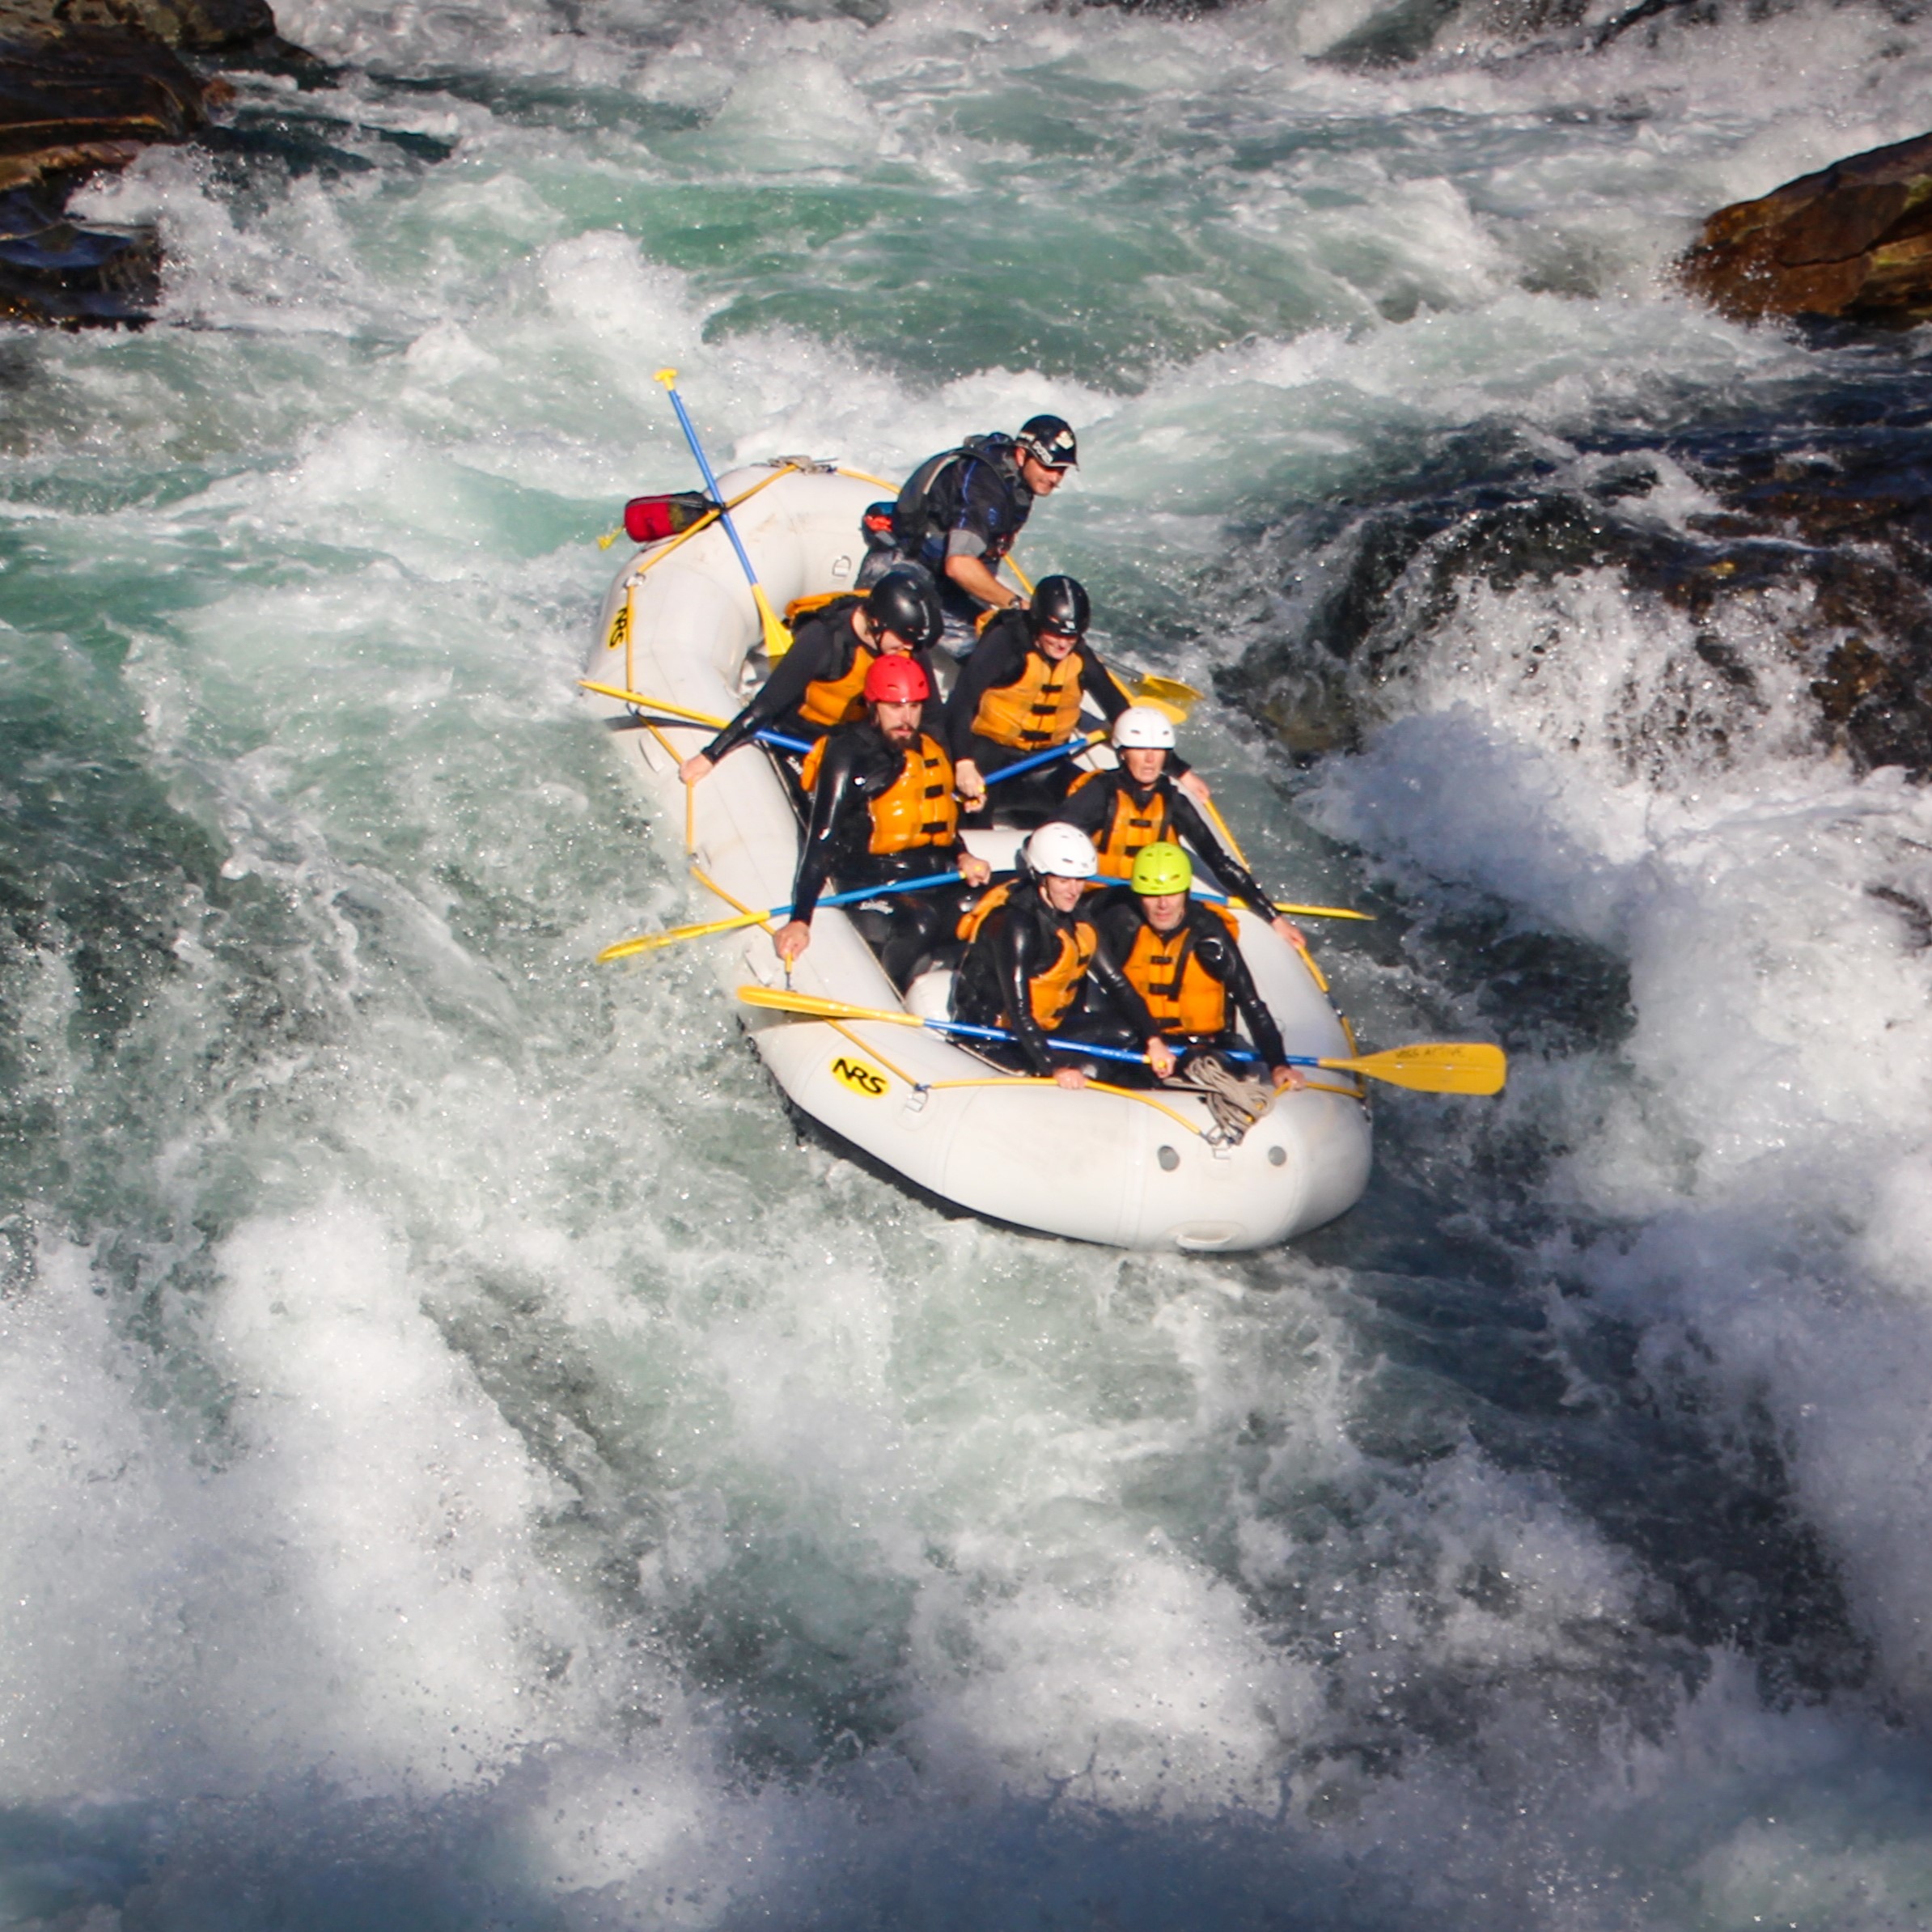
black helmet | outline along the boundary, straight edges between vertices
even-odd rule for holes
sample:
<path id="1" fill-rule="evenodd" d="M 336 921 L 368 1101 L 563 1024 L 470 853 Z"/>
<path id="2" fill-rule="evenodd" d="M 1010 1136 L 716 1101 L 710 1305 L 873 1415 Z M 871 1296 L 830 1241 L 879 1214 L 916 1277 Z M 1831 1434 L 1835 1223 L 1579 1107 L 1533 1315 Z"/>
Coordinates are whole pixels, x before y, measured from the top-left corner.
<path id="1" fill-rule="evenodd" d="M 1083 586 L 1069 575 L 1052 575 L 1040 579 L 1030 600 L 1030 621 L 1034 636 L 1047 631 L 1082 637 L 1087 629 L 1091 616 L 1090 600 Z"/>
<path id="2" fill-rule="evenodd" d="M 1072 427 L 1057 415 L 1041 414 L 1027 420 L 1021 427 L 1015 441 L 1019 449 L 1046 467 L 1057 470 L 1077 466 L 1077 440 Z"/>
<path id="3" fill-rule="evenodd" d="M 929 648 L 938 640 L 944 623 L 938 597 L 930 576 L 923 571 L 900 566 L 888 571 L 871 588 L 864 605 L 865 615 L 875 627 L 890 630 L 906 640 L 916 649 Z"/>

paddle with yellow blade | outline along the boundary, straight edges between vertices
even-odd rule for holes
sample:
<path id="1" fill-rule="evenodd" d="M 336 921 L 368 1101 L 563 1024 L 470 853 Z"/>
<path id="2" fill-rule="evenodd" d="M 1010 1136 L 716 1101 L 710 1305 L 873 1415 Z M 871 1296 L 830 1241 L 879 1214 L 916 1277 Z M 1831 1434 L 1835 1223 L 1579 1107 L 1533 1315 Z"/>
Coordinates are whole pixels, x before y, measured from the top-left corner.
<path id="1" fill-rule="evenodd" d="M 830 1019 L 858 1019 L 913 1027 L 1008 1044 L 1016 1038 L 1010 1030 L 940 1019 L 926 1019 L 907 1012 L 870 1009 L 826 998 L 754 985 L 740 986 L 738 997 L 746 1003 Z M 1045 1041 L 1049 1049 L 1140 1065 L 1146 1063 L 1145 1053 L 1070 1039 L 1061 1040 L 1049 1036 Z"/>
<path id="2" fill-rule="evenodd" d="M 792 637 L 772 608 L 728 511 L 721 507 L 718 516 L 744 571 L 761 620 L 768 658 L 775 663 L 791 646 Z M 655 379 L 664 386 L 710 496 L 722 506 L 723 497 L 684 405 L 676 388 L 676 369 L 668 367 L 658 371 Z"/>
<path id="3" fill-rule="evenodd" d="M 1485 1095 L 1501 1091 L 1506 1077 L 1506 1058 L 1500 1049 L 1487 1043 L 1421 1043 L 1353 1058 L 1286 1055 L 1286 1064 L 1352 1073 L 1414 1091 Z M 872 1009 L 783 989 L 747 985 L 738 989 L 739 999 L 748 1004 L 820 1019 L 868 1021 L 916 1027 L 997 1040 L 1009 1040 L 1013 1036 L 1003 1030 L 917 1016 L 907 1012 Z M 1057 1042 L 1049 1039 L 1049 1045 L 1096 1057 L 1142 1061 L 1144 1055 L 1072 1040 Z"/>
<path id="4" fill-rule="evenodd" d="M 722 730 L 728 721 L 712 714 L 682 707 L 632 691 L 587 679 L 578 680 L 579 687 L 660 714 L 666 719 L 676 718 L 716 730 Z M 813 748 L 810 743 L 774 732 L 760 731 L 753 734 L 757 741 L 784 750 L 805 755 Z"/>
<path id="5" fill-rule="evenodd" d="M 595 955 L 596 963 L 608 963 L 685 940 L 744 928 L 768 920 L 781 920 L 792 910 L 788 904 L 760 910 L 752 910 L 722 919 L 638 936 L 608 946 Z M 962 875 L 955 871 L 854 889 L 821 897 L 817 902 L 820 908 L 835 907 L 893 894 L 942 888 L 960 882 Z"/>

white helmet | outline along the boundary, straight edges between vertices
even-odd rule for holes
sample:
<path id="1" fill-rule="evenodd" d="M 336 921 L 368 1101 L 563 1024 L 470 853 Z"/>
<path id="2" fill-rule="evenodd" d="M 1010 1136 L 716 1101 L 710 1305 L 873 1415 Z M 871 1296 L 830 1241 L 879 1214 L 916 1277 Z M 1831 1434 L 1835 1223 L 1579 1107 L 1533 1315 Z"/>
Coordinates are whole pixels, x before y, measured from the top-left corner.
<path id="1" fill-rule="evenodd" d="M 1149 706 L 1134 705 L 1124 710 L 1113 722 L 1111 742 L 1116 748 L 1174 749 L 1176 741 L 1173 723 L 1164 714 Z"/>
<path id="2" fill-rule="evenodd" d="M 1068 824 L 1055 822 L 1042 825 L 1029 837 L 1023 852 L 1029 867 L 1036 875 L 1084 879 L 1093 877 L 1099 869 L 1095 849 L 1087 835 Z"/>

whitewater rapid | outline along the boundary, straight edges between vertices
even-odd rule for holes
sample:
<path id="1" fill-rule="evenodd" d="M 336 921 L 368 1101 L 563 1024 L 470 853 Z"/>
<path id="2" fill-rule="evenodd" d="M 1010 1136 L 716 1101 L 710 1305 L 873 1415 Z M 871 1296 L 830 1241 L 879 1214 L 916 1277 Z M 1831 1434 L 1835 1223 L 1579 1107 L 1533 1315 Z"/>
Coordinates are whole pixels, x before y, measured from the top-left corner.
<path id="1" fill-rule="evenodd" d="M 0 785 L 9 819 L 0 893 L 0 1917 L 37 1929 L 643 1926 L 1883 1929 L 1932 1920 L 1928 1095 L 1932 803 L 1896 769 L 1865 769 L 1816 727 L 1808 642 L 1840 621 L 1794 590 L 1693 608 L 1604 554 L 1396 574 L 1349 655 L 1323 644 L 1375 518 L 1464 499 L 1503 526 L 1556 494 L 1597 505 L 1619 544 L 1695 546 L 1725 514 L 1710 451 L 1925 409 L 1923 334 L 1871 342 L 1740 329 L 1691 307 L 1665 272 L 1704 213 L 1845 153 L 1922 132 L 1928 43 L 1908 17 L 1849 6 L 1663 24 L 1590 56 L 1483 15 L 1409 67 L 1349 72 L 1314 60 L 1367 10 L 1269 3 L 1193 19 L 943 1 L 870 13 L 612 6 L 284 6 L 282 31 L 341 69 L 331 89 L 239 74 L 232 136 L 211 150 L 158 149 L 87 197 L 98 218 L 159 222 L 169 262 L 163 318 L 138 335 L 0 335 Z M 1081 428 L 1080 477 L 1040 511 L 1022 555 L 1090 583 L 1110 650 L 1216 692 L 1185 732 L 1264 874 L 1300 899 L 1366 905 L 1378 925 L 1316 938 L 1362 1038 L 1499 1037 L 1513 1080 L 1493 1106 L 1384 1095 L 1368 1197 L 1306 1244 L 1240 1261 L 1121 1256 L 943 1218 L 798 1131 L 695 958 L 595 969 L 600 945 L 705 909 L 573 694 L 622 500 L 693 480 L 653 374 L 668 362 L 720 462 L 803 452 L 896 474 L 960 434 L 1054 409 Z"/>

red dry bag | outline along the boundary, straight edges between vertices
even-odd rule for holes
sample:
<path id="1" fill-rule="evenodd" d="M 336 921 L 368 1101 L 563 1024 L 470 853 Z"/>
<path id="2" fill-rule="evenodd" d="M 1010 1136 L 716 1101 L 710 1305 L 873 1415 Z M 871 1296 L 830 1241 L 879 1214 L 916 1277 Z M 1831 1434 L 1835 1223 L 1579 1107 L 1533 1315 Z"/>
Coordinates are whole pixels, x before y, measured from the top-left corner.
<path id="1" fill-rule="evenodd" d="M 625 534 L 635 543 L 647 544 L 680 534 L 719 506 L 702 492 L 686 492 L 670 494 L 645 496 L 631 499 L 625 506 L 623 519 Z"/>

